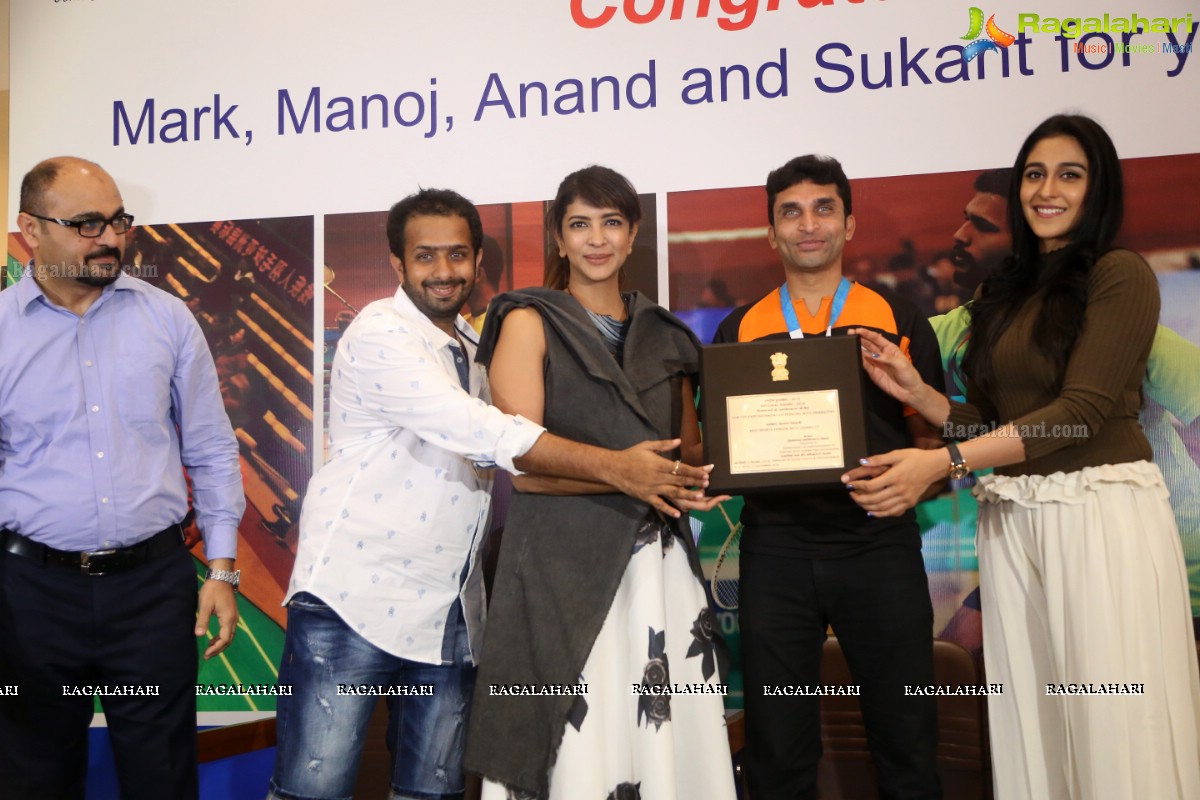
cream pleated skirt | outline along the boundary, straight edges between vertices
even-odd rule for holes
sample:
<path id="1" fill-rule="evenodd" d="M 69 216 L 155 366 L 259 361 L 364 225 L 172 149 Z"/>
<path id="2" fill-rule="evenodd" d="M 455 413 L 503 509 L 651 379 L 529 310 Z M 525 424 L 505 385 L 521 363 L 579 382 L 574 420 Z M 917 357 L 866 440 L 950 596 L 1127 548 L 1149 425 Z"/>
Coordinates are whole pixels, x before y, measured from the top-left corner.
<path id="1" fill-rule="evenodd" d="M 1155 464 L 1138 462 L 1103 466 L 1045 476 L 984 476 L 974 492 L 980 503 L 977 549 L 979 554 L 985 661 L 988 683 L 1002 683 L 1004 694 L 988 697 L 996 800 L 1130 800 L 1136 798 L 1194 800 L 1200 797 L 1200 689 L 1185 567 L 1166 487 Z"/>

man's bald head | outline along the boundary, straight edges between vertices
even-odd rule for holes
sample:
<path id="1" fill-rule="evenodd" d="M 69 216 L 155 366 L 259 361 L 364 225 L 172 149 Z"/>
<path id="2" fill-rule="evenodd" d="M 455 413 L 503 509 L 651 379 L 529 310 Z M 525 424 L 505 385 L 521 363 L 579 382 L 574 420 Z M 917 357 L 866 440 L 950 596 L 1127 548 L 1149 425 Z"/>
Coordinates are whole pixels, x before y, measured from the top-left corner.
<path id="1" fill-rule="evenodd" d="M 96 163 L 73 156 L 61 156 L 47 159 L 37 164 L 25 175 L 21 185 L 19 204 L 19 210 L 37 214 L 44 214 L 45 196 L 63 170 L 74 169 L 100 173 L 107 176 L 106 172 Z"/>

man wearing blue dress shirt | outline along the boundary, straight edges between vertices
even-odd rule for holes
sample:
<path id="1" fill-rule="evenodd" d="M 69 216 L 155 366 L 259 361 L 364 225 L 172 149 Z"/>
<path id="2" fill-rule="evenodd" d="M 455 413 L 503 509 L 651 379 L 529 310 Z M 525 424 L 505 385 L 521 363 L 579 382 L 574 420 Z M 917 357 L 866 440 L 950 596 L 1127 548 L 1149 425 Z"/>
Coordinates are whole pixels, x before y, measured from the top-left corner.
<path id="1" fill-rule="evenodd" d="M 0 794 L 9 799 L 83 798 L 85 790 L 88 732 L 95 697 L 100 695 L 112 742 L 123 799 L 197 798 L 194 689 L 198 664 L 194 637 L 204 634 L 210 614 L 218 617 L 221 634 L 210 642 L 204 656 L 213 657 L 230 644 L 237 621 L 234 563 L 237 529 L 244 507 L 237 443 L 223 407 L 212 357 L 194 318 L 181 301 L 121 272 L 131 220 L 114 180 L 97 164 L 64 156 L 41 162 L 23 178 L 18 226 L 33 254 L 23 279 L 0 294 L 0 642 L 0 679 L 10 694 L 0 698 Z M 197 598 L 195 570 L 179 529 L 189 503 L 184 467 L 192 479 L 195 508 L 212 568 Z"/>

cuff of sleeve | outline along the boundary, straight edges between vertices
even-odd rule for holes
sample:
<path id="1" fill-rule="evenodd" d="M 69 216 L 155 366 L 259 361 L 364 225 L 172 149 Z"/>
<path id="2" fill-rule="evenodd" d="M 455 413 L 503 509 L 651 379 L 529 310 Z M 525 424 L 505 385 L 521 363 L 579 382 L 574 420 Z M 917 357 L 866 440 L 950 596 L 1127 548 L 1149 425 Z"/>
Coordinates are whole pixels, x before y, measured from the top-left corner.
<path id="1" fill-rule="evenodd" d="M 984 423 L 983 417 L 978 408 L 970 404 L 950 400 L 950 413 L 943 426 L 942 437 L 946 439 L 957 441 L 964 441 L 987 432 L 989 427 Z"/>
<path id="2" fill-rule="evenodd" d="M 526 454 L 534 445 L 539 437 L 545 432 L 545 428 L 519 415 L 515 415 L 508 427 L 500 437 L 496 447 L 495 464 L 513 475 L 525 474 L 514 466 L 514 459 Z"/>
<path id="3" fill-rule="evenodd" d="M 1059 450 L 1065 446 L 1082 445 L 1099 430 L 1086 422 L 1084 414 L 1074 415 L 1065 413 L 1063 406 L 1059 403 L 1040 409 L 1011 421 L 1022 441 L 1026 460 L 1033 460 Z"/>
<path id="4" fill-rule="evenodd" d="M 206 557 L 210 560 L 222 558 L 236 559 L 237 547 L 237 528 L 232 526 L 220 526 L 209 532 L 204 533 L 204 544 Z"/>

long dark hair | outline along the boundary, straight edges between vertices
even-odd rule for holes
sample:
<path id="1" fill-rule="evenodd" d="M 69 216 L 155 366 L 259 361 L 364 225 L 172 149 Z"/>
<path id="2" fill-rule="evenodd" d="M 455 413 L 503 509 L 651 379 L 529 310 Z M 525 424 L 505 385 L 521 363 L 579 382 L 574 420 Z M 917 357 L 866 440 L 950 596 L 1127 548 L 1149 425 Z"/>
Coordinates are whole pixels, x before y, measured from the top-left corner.
<path id="1" fill-rule="evenodd" d="M 639 222 L 642 215 L 636 190 L 624 176 L 608 167 L 592 165 L 572 173 L 563 179 L 553 200 L 545 215 L 545 226 L 547 241 L 544 286 L 555 289 L 566 289 L 570 274 L 569 261 L 559 254 L 555 235 L 561 233 L 567 209 L 572 202 L 581 201 L 597 208 L 614 208 L 622 214 L 631 226 Z M 624 284 L 624 267 L 620 273 L 620 283 Z"/>
<path id="2" fill-rule="evenodd" d="M 1028 135 L 1015 160 L 1008 192 L 1008 215 L 1013 238 L 1013 253 L 981 285 L 980 296 L 970 305 L 971 333 L 963 363 L 964 369 L 988 394 L 996 387 L 992 359 L 995 346 L 1020 306 L 1038 291 L 1044 291 L 1043 307 L 1034 328 L 1034 346 L 1054 362 L 1060 382 L 1072 349 L 1082 327 L 1090 270 L 1097 259 L 1111 248 L 1123 220 L 1123 179 L 1120 163 L 1112 140 L 1101 126 L 1089 117 L 1077 115 L 1055 115 L 1045 120 Z M 1026 163 L 1032 150 L 1042 140 L 1058 136 L 1070 137 L 1077 142 L 1087 158 L 1087 186 L 1078 223 L 1071 232 L 1068 248 L 1051 272 L 1039 267 L 1039 240 L 1026 221 L 1020 195 Z"/>

